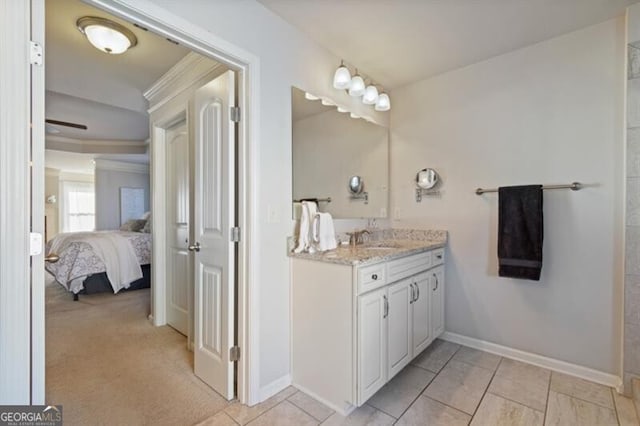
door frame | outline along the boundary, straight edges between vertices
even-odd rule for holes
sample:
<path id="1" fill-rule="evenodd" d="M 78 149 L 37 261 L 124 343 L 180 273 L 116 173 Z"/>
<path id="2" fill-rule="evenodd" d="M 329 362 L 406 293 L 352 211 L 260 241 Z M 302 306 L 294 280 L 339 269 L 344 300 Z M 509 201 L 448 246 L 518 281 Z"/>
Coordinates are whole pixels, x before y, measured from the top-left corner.
<path id="1" fill-rule="evenodd" d="M 128 21 L 145 27 L 162 36 L 169 38 L 194 51 L 217 61 L 235 71 L 237 76 L 238 104 L 242 111 L 242 120 L 238 123 L 237 182 L 237 226 L 241 227 L 242 237 L 237 247 L 237 325 L 237 342 L 242 354 L 237 366 L 237 397 L 241 403 L 252 405 L 259 402 L 259 322 L 259 294 L 256 280 L 258 263 L 258 243 L 256 234 L 258 197 L 257 173 L 250 172 L 257 170 L 259 155 L 258 133 L 260 121 L 259 111 L 260 99 L 260 63 L 258 57 L 196 25 L 146 0 L 135 1 L 135 5 L 125 0 L 82 0 L 87 3 Z"/>
<path id="2" fill-rule="evenodd" d="M 32 284 L 30 263 L 44 267 L 43 255 L 29 256 L 29 231 L 40 232 L 44 229 L 44 215 L 31 221 L 31 184 L 35 185 L 36 192 L 42 191 L 44 186 L 44 165 L 31 176 L 30 163 L 32 151 L 36 154 L 36 163 L 41 160 L 44 144 L 44 122 L 35 123 L 31 129 L 32 113 L 35 119 L 40 118 L 44 110 L 44 71 L 31 66 L 28 41 L 33 39 L 44 47 L 43 33 L 44 27 L 43 0 L 22 1 L 0 0 L 0 91 L 4 94 L 0 99 L 0 236 L 0 349 L 0 405 L 40 403 L 39 398 L 44 396 L 44 353 L 38 353 L 31 359 L 32 350 L 44 349 L 44 274 L 40 283 L 35 279 Z M 41 105 L 34 105 L 35 111 L 31 110 L 32 82 L 36 95 L 41 90 Z M 33 312 L 37 307 L 41 312 Z"/>

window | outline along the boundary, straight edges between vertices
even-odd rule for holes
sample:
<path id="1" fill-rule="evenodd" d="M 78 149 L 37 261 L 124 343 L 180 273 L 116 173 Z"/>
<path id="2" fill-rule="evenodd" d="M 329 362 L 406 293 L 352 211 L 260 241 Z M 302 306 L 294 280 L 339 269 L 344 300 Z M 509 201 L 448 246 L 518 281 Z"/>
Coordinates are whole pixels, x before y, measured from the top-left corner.
<path id="1" fill-rule="evenodd" d="M 91 231 L 95 230 L 95 192 L 93 183 L 86 182 L 62 181 L 61 185 L 62 193 L 62 201 L 61 205 L 62 211 L 62 232 L 68 232 Z"/>

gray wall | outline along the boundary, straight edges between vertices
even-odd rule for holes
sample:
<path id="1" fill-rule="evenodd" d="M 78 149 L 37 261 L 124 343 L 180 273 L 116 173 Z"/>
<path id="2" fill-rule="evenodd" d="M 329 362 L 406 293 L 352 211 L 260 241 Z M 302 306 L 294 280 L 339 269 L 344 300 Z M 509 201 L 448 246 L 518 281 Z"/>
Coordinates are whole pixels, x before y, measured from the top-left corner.
<path id="1" fill-rule="evenodd" d="M 397 227 L 417 227 L 448 230 L 450 236 L 446 266 L 446 331 L 583 366 L 618 377 L 620 371 L 623 227 L 624 73 L 624 18 L 618 18 L 392 91 L 391 121 L 391 185 L 393 224 Z M 523 184 L 568 183 L 581 180 L 589 186 L 578 192 L 564 190 L 544 192 L 544 262 L 540 282 L 498 277 L 497 242 L 498 194 L 475 195 L 474 189 Z M 441 195 L 415 203 L 412 177 L 423 167 L 434 167 L 442 177 Z"/>
<path id="2" fill-rule="evenodd" d="M 96 209 L 96 230 L 108 230 L 119 229 L 120 225 L 120 187 L 126 187 L 145 188 L 145 212 L 150 209 L 149 199 L 150 187 L 149 173 L 137 172 L 133 172 L 96 168 L 95 175 Z"/>

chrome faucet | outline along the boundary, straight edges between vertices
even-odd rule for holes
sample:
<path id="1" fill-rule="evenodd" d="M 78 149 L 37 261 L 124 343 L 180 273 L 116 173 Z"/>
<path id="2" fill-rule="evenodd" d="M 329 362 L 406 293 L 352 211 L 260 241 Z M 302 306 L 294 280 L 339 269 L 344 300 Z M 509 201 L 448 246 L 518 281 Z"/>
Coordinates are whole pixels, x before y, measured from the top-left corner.
<path id="1" fill-rule="evenodd" d="M 363 238 L 364 234 L 370 234 L 370 231 L 369 231 L 365 229 L 359 231 L 347 232 L 347 235 L 349 235 L 349 245 L 351 246 L 355 246 L 363 243 Z"/>

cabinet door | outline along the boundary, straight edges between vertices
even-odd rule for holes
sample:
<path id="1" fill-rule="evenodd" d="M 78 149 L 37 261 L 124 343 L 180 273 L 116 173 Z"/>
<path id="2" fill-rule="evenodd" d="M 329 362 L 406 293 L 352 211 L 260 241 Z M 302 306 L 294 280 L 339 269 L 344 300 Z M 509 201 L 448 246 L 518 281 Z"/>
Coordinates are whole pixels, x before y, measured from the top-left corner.
<path id="1" fill-rule="evenodd" d="M 387 318 L 388 309 L 387 288 L 385 287 L 358 297 L 358 407 L 362 404 L 387 382 Z"/>
<path id="2" fill-rule="evenodd" d="M 432 342 L 433 338 L 430 315 L 431 289 L 431 285 L 430 272 L 418 274 L 411 279 L 416 289 L 413 304 L 412 302 L 413 351 L 412 356 L 415 357 L 420 353 Z"/>
<path id="3" fill-rule="evenodd" d="M 430 306 L 431 315 L 430 315 L 432 326 L 432 339 L 434 339 L 444 332 L 444 266 L 439 266 L 429 271 L 430 276 L 431 288 L 430 297 L 431 301 Z"/>
<path id="4" fill-rule="evenodd" d="M 411 311 L 412 285 L 413 279 L 405 279 L 388 287 L 388 314 L 387 318 L 388 326 L 388 381 L 407 365 L 411 359 L 412 340 L 411 331 Z"/>

